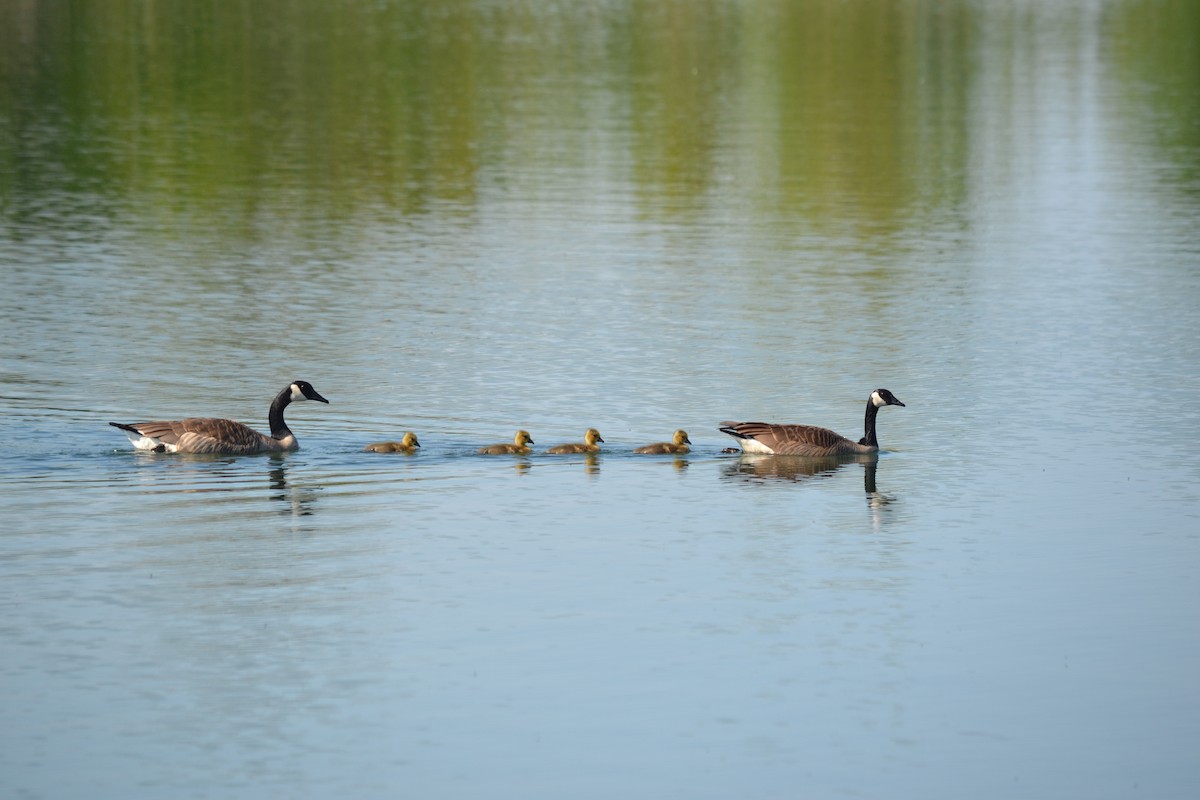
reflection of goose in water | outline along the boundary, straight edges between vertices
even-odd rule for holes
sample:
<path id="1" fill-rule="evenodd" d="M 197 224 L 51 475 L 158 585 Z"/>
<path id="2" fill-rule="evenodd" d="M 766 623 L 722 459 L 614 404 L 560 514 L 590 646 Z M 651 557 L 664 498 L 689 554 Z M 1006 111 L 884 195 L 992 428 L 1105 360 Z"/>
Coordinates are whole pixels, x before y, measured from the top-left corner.
<path id="1" fill-rule="evenodd" d="M 318 498 L 318 493 L 311 488 L 298 487 L 289 485 L 286 472 L 287 468 L 284 456 L 272 454 L 271 458 L 272 466 L 268 473 L 271 491 L 270 499 L 286 504 L 283 513 L 293 517 L 311 516 L 314 512 L 313 505 Z"/>
<path id="2" fill-rule="evenodd" d="M 864 426 L 864 437 L 856 442 L 825 428 L 810 425 L 776 424 L 756 422 L 722 422 L 719 430 L 736 438 L 745 453 L 753 453 L 817 457 L 876 453 L 880 450 L 876 432 L 876 418 L 879 408 L 886 405 L 905 406 L 889 390 L 880 388 L 872 392 L 867 402 Z"/>
<path id="3" fill-rule="evenodd" d="M 783 456 L 743 455 L 724 467 L 721 476 L 724 480 L 743 482 L 760 486 L 776 482 L 783 483 L 803 483 L 812 480 L 823 480 L 832 477 L 836 472 L 853 464 L 861 464 L 864 471 L 863 481 L 864 491 L 874 524 L 877 528 L 883 523 L 882 515 L 886 508 L 895 501 L 895 497 L 877 491 L 876 476 L 879 459 L 877 453 L 854 456 L 815 458 Z"/>
<path id="4" fill-rule="evenodd" d="M 735 459 L 724 468 L 722 478 L 755 482 L 779 481 L 800 482 L 830 476 L 849 464 L 864 464 L 870 483 L 867 492 L 874 492 L 875 471 L 878 460 L 878 455 L 841 456 L 817 458 L 813 457 L 753 455 L 747 454 Z"/>

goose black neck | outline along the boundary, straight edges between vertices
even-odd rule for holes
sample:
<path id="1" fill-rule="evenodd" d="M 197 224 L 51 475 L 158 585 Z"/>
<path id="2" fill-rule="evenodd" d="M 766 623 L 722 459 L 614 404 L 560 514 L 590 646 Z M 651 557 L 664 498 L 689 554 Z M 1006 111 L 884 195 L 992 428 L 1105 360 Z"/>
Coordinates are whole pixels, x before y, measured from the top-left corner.
<path id="1" fill-rule="evenodd" d="M 876 432 L 876 420 L 878 408 L 869 397 L 867 402 L 864 425 L 865 431 L 864 438 L 860 441 L 863 444 L 877 448 L 879 447 Z"/>
<path id="2" fill-rule="evenodd" d="M 280 439 L 291 434 L 291 432 L 284 419 L 284 409 L 290 404 L 292 391 L 290 386 L 281 391 L 272 402 L 269 412 L 269 424 L 272 438 Z"/>

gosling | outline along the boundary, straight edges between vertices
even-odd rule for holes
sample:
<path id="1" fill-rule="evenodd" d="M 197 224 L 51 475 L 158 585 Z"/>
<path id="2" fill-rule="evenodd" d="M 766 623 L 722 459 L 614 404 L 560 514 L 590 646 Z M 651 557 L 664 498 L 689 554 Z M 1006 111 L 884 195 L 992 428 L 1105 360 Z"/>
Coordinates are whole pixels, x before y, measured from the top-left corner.
<path id="1" fill-rule="evenodd" d="M 493 455 L 529 455 L 533 450 L 528 446 L 535 443 L 530 434 L 524 430 L 517 430 L 513 442 L 495 444 L 482 447 L 478 450 L 478 454 Z"/>
<path id="2" fill-rule="evenodd" d="M 664 442 L 652 444 L 636 448 L 633 452 L 637 454 L 685 454 L 689 452 L 691 443 L 686 431 L 682 430 L 675 430 L 672 442 Z"/>
<path id="3" fill-rule="evenodd" d="M 598 430 L 594 428 L 589 428 L 585 434 L 585 441 L 582 443 L 570 443 L 557 445 L 550 448 L 546 451 L 549 454 L 597 453 L 601 450 L 597 442 L 604 442 Z"/>
<path id="4" fill-rule="evenodd" d="M 387 441 L 372 443 L 365 446 L 363 450 L 367 452 L 392 453 L 395 452 L 412 453 L 421 446 L 416 436 L 413 432 L 406 432 L 401 441 Z"/>

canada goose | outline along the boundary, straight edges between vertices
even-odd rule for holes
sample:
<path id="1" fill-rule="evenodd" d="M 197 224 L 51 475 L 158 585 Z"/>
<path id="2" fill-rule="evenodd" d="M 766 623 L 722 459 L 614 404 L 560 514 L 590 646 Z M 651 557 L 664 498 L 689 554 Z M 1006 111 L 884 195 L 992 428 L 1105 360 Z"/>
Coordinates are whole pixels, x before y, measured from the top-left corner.
<path id="1" fill-rule="evenodd" d="M 689 452 L 691 443 L 685 430 L 676 430 L 673 437 L 673 441 L 653 444 L 637 448 L 633 452 L 636 454 L 685 454 Z"/>
<path id="2" fill-rule="evenodd" d="M 545 452 L 552 454 L 596 453 L 601 450 L 596 442 L 604 442 L 598 430 L 594 428 L 589 428 L 585 434 L 585 441 L 582 443 L 574 443 L 562 444 L 551 447 Z"/>
<path id="3" fill-rule="evenodd" d="M 477 451 L 481 454 L 498 455 L 510 454 L 517 455 L 527 455 L 532 452 L 529 446 L 535 442 L 526 430 L 517 430 L 512 443 L 502 443 L 482 447 Z"/>
<path id="4" fill-rule="evenodd" d="M 745 453 L 755 453 L 806 456 L 826 456 L 871 453 L 878 452 L 879 448 L 875 427 L 876 417 L 879 408 L 886 405 L 905 406 L 888 389 L 874 390 L 867 401 L 865 417 L 865 436 L 856 443 L 827 429 L 810 425 L 772 424 L 757 422 L 722 422 L 719 430 L 736 438 Z"/>
<path id="5" fill-rule="evenodd" d="M 127 424 L 112 422 L 108 423 L 124 431 L 136 449 L 157 452 L 223 454 L 237 455 L 296 450 L 299 444 L 284 420 L 283 410 L 293 401 L 314 400 L 323 403 L 329 403 L 307 381 L 295 381 L 282 389 L 272 402 L 269 411 L 270 436 L 264 435 L 247 426 L 232 420 L 217 418 L 190 418 L 172 421 L 156 421 Z"/>
<path id="6" fill-rule="evenodd" d="M 384 453 L 401 452 L 410 453 L 421 447 L 416 435 L 412 432 L 406 432 L 400 441 L 387 441 L 372 443 L 365 446 L 363 451 Z"/>

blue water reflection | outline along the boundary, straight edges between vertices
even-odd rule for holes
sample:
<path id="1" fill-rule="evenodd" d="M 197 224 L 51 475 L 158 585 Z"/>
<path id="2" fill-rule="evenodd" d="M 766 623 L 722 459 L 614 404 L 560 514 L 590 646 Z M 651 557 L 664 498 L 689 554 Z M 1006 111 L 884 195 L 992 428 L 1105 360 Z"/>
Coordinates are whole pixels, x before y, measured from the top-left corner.
<path id="1" fill-rule="evenodd" d="M 910 4 L 817 2 L 711 4 L 267 3 L 231 8 L 20 4 L 0 33 L 0 584 L 0 795 L 29 798 L 206 796 L 663 797 L 925 796 L 1190 798 L 1196 794 L 1197 543 L 1200 324 L 1194 3 Z M 289 415 L 300 451 L 241 458 L 135 453 L 107 420 L 223 416 L 263 429 L 270 394 L 299 375 L 314 381 L 331 405 Z M 864 392 L 889 385 L 909 406 L 888 419 L 883 454 L 833 462 L 729 455 L 720 419 L 764 419 L 858 430 Z M 633 449 L 683 427 L 695 445 L 685 458 L 635 456 Z M 594 425 L 605 433 L 599 455 L 552 457 L 543 451 Z M 539 444 L 528 457 L 481 457 L 476 450 L 525 428 Z M 423 447 L 411 457 L 362 452 L 362 445 L 413 430 Z"/>

